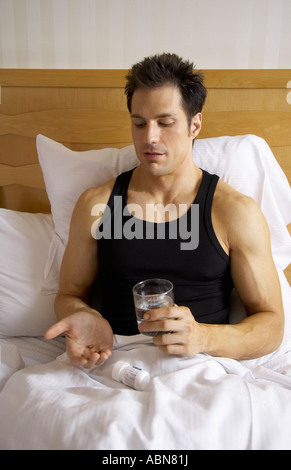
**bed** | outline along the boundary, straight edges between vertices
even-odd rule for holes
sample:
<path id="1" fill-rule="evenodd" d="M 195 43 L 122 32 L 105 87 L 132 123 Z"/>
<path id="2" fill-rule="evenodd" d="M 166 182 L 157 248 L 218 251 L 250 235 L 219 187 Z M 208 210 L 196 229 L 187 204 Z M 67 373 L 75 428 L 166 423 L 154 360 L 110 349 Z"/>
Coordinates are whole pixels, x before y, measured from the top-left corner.
<path id="1" fill-rule="evenodd" d="M 47 328 L 56 321 L 53 305 L 58 286 L 59 270 L 67 240 L 71 213 L 78 196 L 89 186 L 97 185 L 137 164 L 123 90 L 126 70 L 2 70 L 0 74 L 1 95 L 0 114 L 0 244 L 1 256 L 0 277 L 0 448 L 4 450 L 89 450 L 110 451 L 111 460 L 120 451 L 129 451 L 166 452 L 180 464 L 186 466 L 186 458 L 191 450 L 291 450 L 291 243 L 288 228 L 291 221 L 291 70 L 205 70 L 208 97 L 203 115 L 203 129 L 194 146 L 193 157 L 198 166 L 218 175 L 240 191 L 254 198 L 263 210 L 270 228 L 273 254 L 281 283 L 285 314 L 285 332 L 282 344 L 274 353 L 253 360 L 239 361 L 199 354 L 191 358 L 168 357 L 145 336 L 114 336 L 114 353 L 104 365 L 89 370 L 71 365 L 66 357 L 64 336 L 47 342 L 43 336 Z M 112 379 L 112 368 L 119 359 L 150 372 L 150 381 L 145 391 L 138 391 Z M 246 312 L 233 291 L 230 322 L 238 322 Z"/>

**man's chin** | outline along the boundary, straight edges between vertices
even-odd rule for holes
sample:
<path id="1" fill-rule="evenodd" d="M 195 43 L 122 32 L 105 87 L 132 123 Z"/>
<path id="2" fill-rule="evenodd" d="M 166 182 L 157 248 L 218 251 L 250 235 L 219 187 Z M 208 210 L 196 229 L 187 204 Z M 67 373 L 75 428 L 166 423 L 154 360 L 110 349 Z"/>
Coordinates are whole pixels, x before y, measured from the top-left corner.
<path id="1" fill-rule="evenodd" d="M 153 176 L 164 176 L 170 173 L 167 165 L 163 164 L 160 162 L 150 162 L 146 161 L 141 163 L 141 168 L 146 172 L 144 173 L 150 174 Z"/>

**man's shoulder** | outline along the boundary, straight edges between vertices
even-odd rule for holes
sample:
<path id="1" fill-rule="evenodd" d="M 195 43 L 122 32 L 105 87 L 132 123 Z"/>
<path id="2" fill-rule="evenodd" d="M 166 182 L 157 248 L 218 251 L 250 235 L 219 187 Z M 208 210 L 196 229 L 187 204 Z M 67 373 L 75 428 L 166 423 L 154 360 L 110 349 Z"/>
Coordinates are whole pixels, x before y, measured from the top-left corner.
<path id="1" fill-rule="evenodd" d="M 220 179 L 219 179 L 215 193 L 214 200 L 216 207 L 223 211 L 229 213 L 240 214 L 245 211 L 250 212 L 250 216 L 253 211 L 261 210 L 258 205 L 253 198 L 240 192 L 232 187 L 231 185 Z"/>
<path id="2" fill-rule="evenodd" d="M 85 205 L 98 203 L 102 203 L 106 204 L 107 203 L 113 188 L 116 178 L 113 178 L 99 186 L 93 187 L 91 187 L 85 190 L 81 195 L 78 201 L 78 204 Z"/>
<path id="3" fill-rule="evenodd" d="M 72 222 L 80 223 L 84 225 L 88 224 L 90 225 L 92 220 L 91 216 L 96 214 L 97 208 L 101 209 L 98 211 L 98 215 L 106 205 L 107 203 L 114 185 L 115 178 L 108 181 L 97 187 L 91 187 L 87 189 L 81 194 L 76 203 L 74 209 L 72 218 Z"/>
<path id="4" fill-rule="evenodd" d="M 229 241 L 240 240 L 247 240 L 251 239 L 253 241 L 255 236 L 261 234 L 262 229 L 267 234 L 267 224 L 264 216 L 259 206 L 253 198 L 238 191 L 233 188 L 228 184 L 220 180 L 215 194 L 214 205 L 216 215 L 227 234 L 227 238 Z"/>

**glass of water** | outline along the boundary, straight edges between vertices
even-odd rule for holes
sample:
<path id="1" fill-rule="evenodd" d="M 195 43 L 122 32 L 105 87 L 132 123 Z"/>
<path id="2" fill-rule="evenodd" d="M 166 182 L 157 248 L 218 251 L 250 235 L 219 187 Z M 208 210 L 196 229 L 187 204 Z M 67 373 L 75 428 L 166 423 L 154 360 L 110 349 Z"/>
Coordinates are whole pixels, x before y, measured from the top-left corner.
<path id="1" fill-rule="evenodd" d="M 157 309 L 155 308 L 174 306 L 174 300 L 173 285 L 170 281 L 162 279 L 149 279 L 138 283 L 133 288 L 133 294 L 136 313 L 137 321 L 138 324 L 142 322 L 144 313 L 152 309 Z M 165 334 L 170 332 L 160 331 L 162 332 L 156 331 L 158 332 L 147 332 L 143 334 L 150 336 L 155 336 L 161 333 Z"/>

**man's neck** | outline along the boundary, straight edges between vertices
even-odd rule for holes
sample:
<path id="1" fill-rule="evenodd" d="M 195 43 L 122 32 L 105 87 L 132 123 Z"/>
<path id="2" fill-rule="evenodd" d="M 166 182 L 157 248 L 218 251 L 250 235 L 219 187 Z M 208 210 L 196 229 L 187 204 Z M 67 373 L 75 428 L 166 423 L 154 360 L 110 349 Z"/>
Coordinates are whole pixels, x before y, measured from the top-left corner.
<path id="1" fill-rule="evenodd" d="M 180 169 L 172 173 L 157 176 L 144 171 L 140 165 L 134 172 L 129 186 L 128 201 L 138 203 L 142 205 L 147 204 L 162 204 L 165 206 L 168 204 L 176 204 L 174 205 L 185 204 L 190 205 L 194 200 L 199 189 L 202 178 L 202 172 L 192 161 L 187 170 L 180 171 Z"/>

